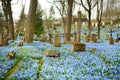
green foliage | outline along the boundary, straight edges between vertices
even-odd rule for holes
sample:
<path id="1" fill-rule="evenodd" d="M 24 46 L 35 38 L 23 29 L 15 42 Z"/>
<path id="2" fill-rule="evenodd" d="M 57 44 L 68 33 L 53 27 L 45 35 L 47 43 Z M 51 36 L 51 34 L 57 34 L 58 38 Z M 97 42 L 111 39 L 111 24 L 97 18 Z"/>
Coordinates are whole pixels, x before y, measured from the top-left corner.
<path id="1" fill-rule="evenodd" d="M 34 28 L 34 33 L 38 36 L 44 31 L 43 27 L 42 14 L 41 7 L 39 5 L 38 8 L 36 12 L 36 18 Z"/>
<path id="2" fill-rule="evenodd" d="M 25 35 L 21 32 L 20 31 L 19 36 L 23 36 Z"/>

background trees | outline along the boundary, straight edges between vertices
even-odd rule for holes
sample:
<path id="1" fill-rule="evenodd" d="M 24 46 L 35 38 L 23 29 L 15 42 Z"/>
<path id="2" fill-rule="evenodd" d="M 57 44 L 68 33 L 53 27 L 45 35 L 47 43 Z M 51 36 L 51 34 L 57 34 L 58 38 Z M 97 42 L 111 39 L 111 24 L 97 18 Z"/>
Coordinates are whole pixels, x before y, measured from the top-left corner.
<path id="1" fill-rule="evenodd" d="M 85 11 L 86 13 L 87 11 L 88 23 L 87 36 L 91 36 L 92 24 L 91 20 L 93 19 L 92 16 L 94 16 L 92 12 L 93 10 L 95 15 L 95 17 L 97 13 L 97 17 L 96 18 L 98 22 L 98 38 L 100 38 L 100 29 L 102 18 L 105 19 L 109 19 L 114 21 L 119 21 L 120 13 L 119 8 L 119 4 L 116 2 L 119 0 L 106 0 L 108 1 L 100 0 L 45 0 L 53 4 L 49 9 L 50 9 L 49 11 L 45 10 L 43 11 L 45 12 L 47 16 L 46 15 L 46 20 L 43 20 L 42 16 L 43 12 L 41 11 L 41 7 L 38 7 L 40 8 L 36 10 L 35 8 L 37 7 L 36 3 L 38 4 L 38 2 L 35 3 L 35 2 L 30 4 L 29 12 L 28 16 L 27 13 L 25 16 L 24 11 L 24 7 L 21 12 L 20 19 L 18 22 L 18 26 L 21 27 L 21 26 L 25 26 L 25 41 L 27 42 L 31 42 L 33 36 L 30 36 L 34 33 L 36 33 L 38 36 L 43 30 L 43 26 L 42 28 L 43 21 L 46 21 L 47 28 L 54 26 L 54 21 L 56 16 L 55 15 L 57 11 L 58 11 L 61 17 L 61 18 L 57 19 L 56 22 L 59 21 L 63 24 L 61 25 L 64 26 L 65 39 L 66 41 L 70 41 L 71 29 L 72 21 L 72 17 L 75 17 L 71 14 L 77 14 L 77 12 L 73 12 L 76 10 L 74 10 L 76 6 L 75 2 L 79 2 L 78 4 L 80 8 L 83 8 Z M 0 1 L 2 4 L 2 8 L 4 13 L 6 25 L 9 30 L 9 35 L 11 39 L 14 39 L 14 28 L 12 14 L 11 5 L 11 1 L 15 1 L 13 0 L 0 0 Z M 24 22 L 25 24 L 26 22 L 27 26 L 23 25 Z M 83 13 L 82 9 L 81 10 L 81 14 L 83 14 Z M 49 13 L 49 17 L 48 15 Z M 27 18 L 26 16 L 27 14 Z M 61 21 L 59 20 L 61 19 Z M 19 28 L 18 30 L 20 30 Z M 105 6 L 106 5 L 108 6 Z M 33 29 L 35 30 L 32 30 Z M 31 40 L 28 40 L 29 39 Z"/>
<path id="2" fill-rule="evenodd" d="M 97 24 L 98 28 L 98 39 L 100 39 L 100 28 L 102 19 L 103 9 L 103 0 L 98 0 L 97 5 L 97 18 L 98 26 Z"/>
<path id="3" fill-rule="evenodd" d="M 9 35 L 12 40 L 14 40 L 14 30 L 13 19 L 11 7 L 11 1 L 13 0 L 1 0 L 2 4 L 2 6 L 5 18 L 6 24 L 7 28 L 8 26 L 9 31 Z"/>
<path id="4" fill-rule="evenodd" d="M 73 0 L 67 0 L 67 13 L 66 17 L 67 17 L 65 29 L 65 41 L 70 41 L 71 29 L 72 16 L 72 12 L 73 4 Z"/>
<path id="5" fill-rule="evenodd" d="M 91 28 L 92 30 L 91 21 L 91 15 L 92 9 L 96 6 L 97 2 L 97 0 L 84 0 L 84 3 L 83 0 L 80 0 L 81 4 L 86 11 L 87 11 L 88 15 L 88 27 L 87 31 L 88 29 L 87 34 L 89 37 L 91 34 Z"/>
<path id="6" fill-rule="evenodd" d="M 34 27 L 34 33 L 37 34 L 38 37 L 44 30 L 43 25 L 42 15 L 42 12 L 40 4 L 38 4 L 36 13 L 36 17 Z"/>

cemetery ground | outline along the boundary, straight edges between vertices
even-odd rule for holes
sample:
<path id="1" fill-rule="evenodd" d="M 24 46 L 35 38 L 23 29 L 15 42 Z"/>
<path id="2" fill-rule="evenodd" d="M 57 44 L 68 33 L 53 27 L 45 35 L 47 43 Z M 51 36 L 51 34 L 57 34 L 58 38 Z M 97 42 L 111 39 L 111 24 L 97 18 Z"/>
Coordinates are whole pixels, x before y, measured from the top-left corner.
<path id="1" fill-rule="evenodd" d="M 100 38 L 102 39 L 97 41 L 100 43 L 86 42 L 85 42 L 81 40 L 85 45 L 86 43 L 86 47 L 85 51 L 81 52 L 82 51 L 74 52 L 76 51 L 70 52 L 71 44 L 62 44 L 63 38 L 61 38 L 61 45 L 60 47 L 56 47 L 52 44 L 48 42 L 32 41 L 34 42 L 30 44 L 26 43 L 23 43 L 23 46 L 18 46 L 17 43 L 21 40 L 23 36 L 18 36 L 16 40 L 12 41 L 9 41 L 9 45 L 7 46 L 1 46 L 0 49 L 0 80 L 120 80 L 120 42 L 114 42 L 113 46 L 108 43 L 108 39 L 105 37 Z M 48 57 L 44 55 L 45 50 L 49 50 L 48 49 L 58 50 L 60 53 L 61 54 L 57 57 Z M 13 59 L 9 59 L 8 57 L 8 53 L 10 52 L 13 51 L 16 53 L 14 58 Z M 110 32 L 109 31 L 108 29 L 102 29 L 101 33 L 101 37 L 102 36 L 106 34 Z M 113 37 L 115 40 L 116 36 L 116 33 L 120 32 L 120 29 L 114 29 L 113 32 Z"/>

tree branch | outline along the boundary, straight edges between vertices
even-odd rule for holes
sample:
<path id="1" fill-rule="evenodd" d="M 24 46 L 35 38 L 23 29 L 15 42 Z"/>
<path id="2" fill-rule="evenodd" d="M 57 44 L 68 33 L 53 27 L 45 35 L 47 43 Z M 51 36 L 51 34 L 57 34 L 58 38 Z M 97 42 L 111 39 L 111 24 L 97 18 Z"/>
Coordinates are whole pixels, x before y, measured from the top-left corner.
<path id="1" fill-rule="evenodd" d="M 83 6 L 85 10 L 89 12 L 89 11 L 83 3 L 83 2 L 84 1 L 80 0 L 81 2 L 82 7 Z"/>

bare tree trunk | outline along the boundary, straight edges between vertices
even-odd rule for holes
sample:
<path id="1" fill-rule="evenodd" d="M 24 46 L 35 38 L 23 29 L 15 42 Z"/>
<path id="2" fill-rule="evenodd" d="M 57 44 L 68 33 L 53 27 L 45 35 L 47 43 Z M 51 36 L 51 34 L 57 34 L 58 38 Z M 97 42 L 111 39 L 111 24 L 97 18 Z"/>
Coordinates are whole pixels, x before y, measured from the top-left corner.
<path id="1" fill-rule="evenodd" d="M 72 12 L 73 0 L 67 0 L 68 4 L 67 15 L 67 23 L 65 27 L 65 33 L 66 37 L 65 35 L 65 41 L 70 41 L 71 30 L 71 26 L 72 16 Z"/>
<path id="2" fill-rule="evenodd" d="M 92 27 L 91 24 L 91 13 L 92 9 L 96 6 L 97 2 L 96 0 L 86 0 L 86 1 L 86 5 L 83 1 L 85 1 L 85 0 L 80 0 L 81 2 L 81 4 L 83 7 L 88 13 L 88 25 L 87 36 L 90 36 L 91 34 Z M 86 6 L 87 3 L 88 6 Z"/>
<path id="3" fill-rule="evenodd" d="M 65 19 L 62 15 L 61 19 L 62 17 L 62 26 L 64 29 L 64 33 L 65 31 Z"/>
<path id="4" fill-rule="evenodd" d="M 100 22 L 98 22 L 98 39 L 100 39 Z"/>
<path id="5" fill-rule="evenodd" d="M 103 9 L 103 0 L 100 0 L 99 4 L 97 1 L 97 18 L 98 26 L 97 24 L 98 28 L 98 39 L 100 39 L 100 28 L 102 19 Z"/>
<path id="6" fill-rule="evenodd" d="M 8 20 L 9 32 L 10 37 L 13 41 L 14 39 L 14 29 L 13 20 L 11 8 L 11 1 L 8 1 L 8 15 L 9 13 Z"/>
<path id="7" fill-rule="evenodd" d="M 12 40 L 14 40 L 14 29 L 13 20 L 11 6 L 11 0 L 1 0 L 2 2 L 2 6 L 4 13 L 6 21 L 6 24 L 9 30 L 9 35 Z"/>
<path id="8" fill-rule="evenodd" d="M 25 28 L 25 42 L 30 43 L 32 43 L 33 39 L 33 32 L 35 19 L 36 13 L 37 4 L 37 0 L 30 0 L 30 4 L 28 16 L 27 21 L 27 26 Z"/>
<path id="9" fill-rule="evenodd" d="M 91 24 L 91 10 L 89 10 L 88 14 L 89 18 L 88 23 L 88 29 L 87 33 L 88 31 L 87 36 L 89 36 L 90 38 L 91 32 L 91 27 L 92 29 Z"/>

